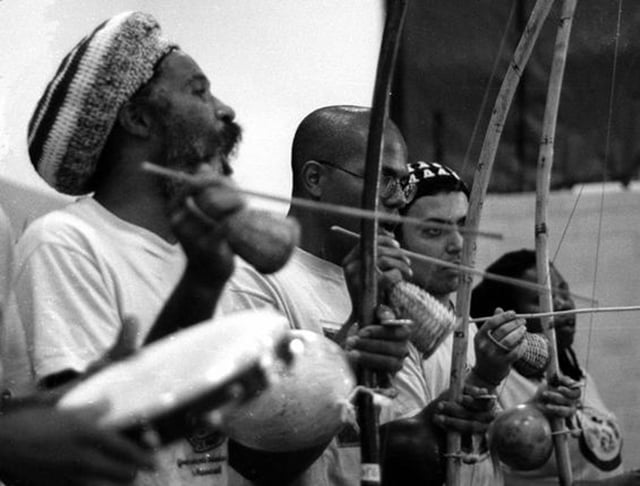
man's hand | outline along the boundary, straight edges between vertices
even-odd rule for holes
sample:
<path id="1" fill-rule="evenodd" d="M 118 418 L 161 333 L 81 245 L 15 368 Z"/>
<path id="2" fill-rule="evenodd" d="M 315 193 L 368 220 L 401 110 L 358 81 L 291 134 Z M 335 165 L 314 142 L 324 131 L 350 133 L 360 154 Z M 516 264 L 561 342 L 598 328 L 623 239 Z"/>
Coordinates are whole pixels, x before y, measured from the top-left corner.
<path id="1" fill-rule="evenodd" d="M 403 279 L 408 279 L 412 276 L 412 272 L 409 258 L 402 253 L 399 243 L 393 237 L 386 234 L 379 234 L 378 239 L 377 254 L 378 284 L 380 288 L 385 288 Z M 342 262 L 345 276 L 354 309 L 358 309 L 361 296 L 360 281 L 361 264 L 360 257 L 360 246 L 356 245 L 347 255 Z"/>
<path id="2" fill-rule="evenodd" d="M 449 400 L 449 391 L 443 392 L 433 403 L 433 407 L 427 407 L 434 423 L 447 431 L 451 430 L 464 434 L 484 434 L 489 426 L 496 416 L 496 397 L 490 394 L 487 389 L 473 386 L 465 385 L 462 398 L 460 403 Z"/>
<path id="3" fill-rule="evenodd" d="M 518 359 L 518 347 L 524 338 L 526 331 L 526 320 L 517 317 L 513 311 L 504 312 L 498 307 L 493 317 L 487 320 L 479 330 L 475 337 L 474 344 L 476 356 L 476 363 L 473 369 L 473 374 L 481 380 L 479 384 L 497 386 L 508 374 L 512 364 Z"/>
<path id="4" fill-rule="evenodd" d="M 372 325 L 360 330 L 354 335 L 347 338 L 344 346 L 347 351 L 347 355 L 354 368 L 360 366 L 376 371 L 394 374 L 402 368 L 403 362 L 409 352 L 408 345 L 411 329 L 407 326 L 394 326 Z M 401 252 L 399 243 L 391 236 L 382 233 L 378 238 L 378 258 L 377 262 L 379 286 L 386 286 L 411 276 L 410 260 Z M 358 309 L 361 295 L 360 282 L 360 272 L 361 266 L 359 246 L 357 246 L 343 259 L 343 267 L 354 311 Z M 380 306 L 377 310 L 378 320 L 391 310 L 384 306 Z"/>
<path id="5" fill-rule="evenodd" d="M 558 376 L 554 384 L 544 384 L 540 386 L 530 401 L 533 404 L 550 419 L 555 418 L 569 418 L 575 414 L 582 394 L 577 382 L 566 376 Z"/>
<path id="6" fill-rule="evenodd" d="M 408 344 L 411 331 L 409 326 L 405 325 L 395 326 L 371 325 L 359 331 L 345 340 L 344 347 L 347 352 L 347 356 L 354 369 L 360 366 L 376 371 L 394 374 L 398 372 L 402 367 L 404 360 L 409 354 Z M 388 308 L 380 306 L 377 314 L 388 312 Z"/>
<path id="7" fill-rule="evenodd" d="M 466 385 L 461 403 L 456 403 L 449 400 L 450 391 L 446 391 L 428 405 L 418 414 L 412 417 L 389 422 L 380 427 L 383 456 L 383 486 L 394 486 L 398 485 L 409 486 L 440 485 L 444 483 L 446 467 L 443 458 L 446 451 L 446 431 L 454 430 L 464 434 L 483 434 L 495 416 L 495 397 L 489 395 L 486 389 Z"/>
<path id="8" fill-rule="evenodd" d="M 153 469 L 154 463 L 150 452 L 129 441 L 116 432 L 98 428 L 94 425 L 95 415 L 102 411 L 95 409 L 85 410 L 81 413 L 64 412 L 48 406 L 32 405 L 10 412 L 0 417 L 0 474 L 5 481 L 16 481 L 30 485 L 82 485 L 101 480 L 103 484 L 129 484 L 135 477 L 139 469 Z"/>
<path id="9" fill-rule="evenodd" d="M 173 202 L 170 214 L 170 220 L 173 232 L 180 242 L 187 256 L 187 274 L 201 284 L 215 286 L 225 282 L 233 271 L 233 252 L 226 239 L 226 234 L 222 226 L 222 221 L 244 208 L 244 200 L 230 179 L 215 174 L 209 165 L 201 164 L 197 173 L 200 179 L 198 184 L 191 185 L 179 200 Z"/>

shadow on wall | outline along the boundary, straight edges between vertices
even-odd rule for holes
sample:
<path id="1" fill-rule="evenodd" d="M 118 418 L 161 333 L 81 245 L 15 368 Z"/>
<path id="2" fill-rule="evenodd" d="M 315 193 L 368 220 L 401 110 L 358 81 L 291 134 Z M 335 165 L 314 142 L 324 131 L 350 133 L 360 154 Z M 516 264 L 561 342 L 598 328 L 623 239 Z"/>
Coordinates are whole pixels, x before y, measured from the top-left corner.
<path id="1" fill-rule="evenodd" d="M 10 220 L 15 238 L 17 239 L 31 221 L 48 212 L 60 208 L 73 201 L 74 198 L 55 193 L 55 192 L 42 190 L 13 181 L 0 178 L 0 204 Z"/>

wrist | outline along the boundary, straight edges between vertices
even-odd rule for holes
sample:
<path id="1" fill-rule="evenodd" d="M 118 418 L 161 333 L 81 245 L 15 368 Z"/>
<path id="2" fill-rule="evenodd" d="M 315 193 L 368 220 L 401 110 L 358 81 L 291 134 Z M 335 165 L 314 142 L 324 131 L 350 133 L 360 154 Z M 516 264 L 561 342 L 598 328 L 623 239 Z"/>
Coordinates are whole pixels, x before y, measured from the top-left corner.
<path id="1" fill-rule="evenodd" d="M 468 374 L 466 378 L 466 384 L 480 388 L 484 388 L 491 392 L 497 388 L 505 377 L 499 378 L 490 374 L 485 373 L 478 366 L 474 366 Z"/>
<path id="2" fill-rule="evenodd" d="M 212 293 L 219 293 L 224 286 L 230 275 L 226 276 L 218 276 L 214 274 L 206 274 L 201 267 L 189 262 L 186 267 L 182 279 L 182 284 L 198 295 Z"/>

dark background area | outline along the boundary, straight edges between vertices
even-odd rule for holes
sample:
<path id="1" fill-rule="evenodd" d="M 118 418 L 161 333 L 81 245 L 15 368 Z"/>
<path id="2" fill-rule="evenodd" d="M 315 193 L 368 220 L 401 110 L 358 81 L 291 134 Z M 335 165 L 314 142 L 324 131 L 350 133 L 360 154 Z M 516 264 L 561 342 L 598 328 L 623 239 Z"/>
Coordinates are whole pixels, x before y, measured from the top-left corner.
<path id="1" fill-rule="evenodd" d="M 410 160 L 439 160 L 459 170 L 467 182 L 471 181 L 490 114 L 503 77 L 535 0 L 412 0 L 409 5 L 391 101 L 391 117 L 401 127 L 409 146 Z M 552 188 L 572 187 L 575 183 L 618 180 L 624 185 L 638 177 L 640 162 L 640 92 L 639 78 L 640 28 L 640 1 L 623 1 L 615 78 L 613 70 L 619 2 L 615 0 L 579 0 L 574 19 L 558 120 Z M 489 189 L 493 192 L 517 192 L 534 190 L 537 156 L 548 78 L 561 2 L 556 2 L 538 40 L 511 108 L 498 153 Z M 505 46 L 498 60 L 499 48 L 506 29 L 507 34 Z M 484 110 L 480 111 L 485 91 L 488 97 Z M 479 118 L 478 130 L 472 142 L 473 128 Z M 491 73 L 496 62 L 496 76 L 490 83 Z M 611 133 L 607 151 L 607 131 Z"/>

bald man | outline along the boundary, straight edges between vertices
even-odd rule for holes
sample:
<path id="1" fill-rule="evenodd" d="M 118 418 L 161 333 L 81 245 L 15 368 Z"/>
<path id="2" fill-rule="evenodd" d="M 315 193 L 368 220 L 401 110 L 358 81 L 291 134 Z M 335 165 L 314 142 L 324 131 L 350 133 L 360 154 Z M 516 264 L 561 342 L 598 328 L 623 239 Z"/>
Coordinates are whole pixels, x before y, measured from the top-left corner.
<path id="1" fill-rule="evenodd" d="M 353 321 L 353 313 L 359 303 L 358 274 L 360 268 L 359 249 L 352 240 L 331 231 L 331 226 L 338 225 L 355 232 L 360 230 L 360 220 L 332 213 L 314 211 L 294 205 L 288 213 L 299 221 L 302 229 L 300 244 L 289 262 L 281 271 L 269 276 L 262 275 L 247 265 L 239 263 L 219 305 L 226 312 L 269 306 L 285 314 L 293 327 L 332 336 L 346 323 Z M 292 151 L 293 196 L 313 201 L 357 207 L 361 204 L 370 109 L 356 106 L 329 106 L 314 111 L 301 122 L 294 137 Z M 231 465 L 247 478 L 259 484 L 292 484 L 313 486 L 356 485 L 360 483 L 360 457 L 357 436 L 346 429 L 325 448 L 324 444 L 307 456 L 306 460 L 320 456 L 304 471 L 307 461 L 291 459 L 291 455 L 270 455 L 262 471 L 255 467 L 256 459 L 238 452 L 248 452 L 231 442 L 229 452 Z M 408 353 L 408 329 L 404 327 L 391 328 L 375 325 L 351 335 L 342 343 L 353 365 L 393 374 L 399 372 Z M 413 195 L 414 189 L 408 179 L 407 150 L 403 137 L 395 124 L 388 122 L 384 135 L 379 203 L 379 211 L 396 215 Z M 378 242 L 379 285 L 384 286 L 400 278 L 409 279 L 412 274 L 407 258 L 402 255 L 388 228 L 383 227 Z M 298 464 L 298 470 L 285 472 L 278 470 L 286 463 Z"/>

